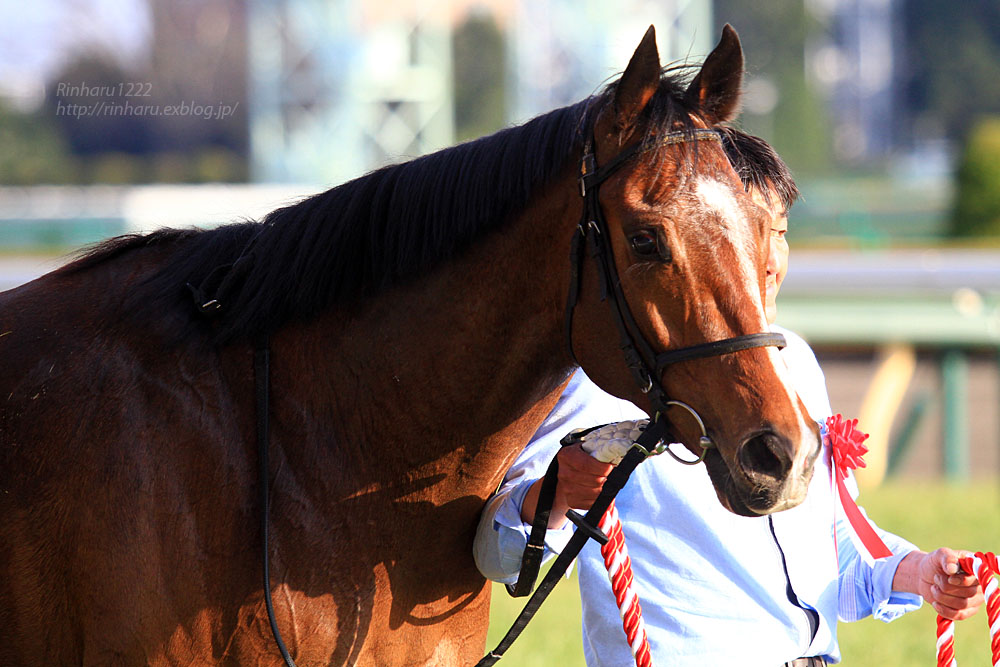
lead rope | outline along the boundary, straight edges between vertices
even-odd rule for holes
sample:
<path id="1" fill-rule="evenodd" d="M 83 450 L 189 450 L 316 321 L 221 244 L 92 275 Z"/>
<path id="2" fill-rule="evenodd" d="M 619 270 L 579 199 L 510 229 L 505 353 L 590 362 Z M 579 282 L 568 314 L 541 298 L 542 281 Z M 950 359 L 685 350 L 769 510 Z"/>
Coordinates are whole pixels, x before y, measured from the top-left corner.
<path id="1" fill-rule="evenodd" d="M 992 663 L 993 667 L 1000 667 L 1000 589 L 997 582 L 997 576 L 1000 572 L 996 555 L 990 552 L 980 553 L 960 559 L 959 563 L 963 572 L 976 575 L 983 589 L 986 599 L 987 619 L 990 631 Z M 937 667 L 957 667 L 954 651 L 954 621 L 937 615 Z"/>
<path id="2" fill-rule="evenodd" d="M 632 586 L 634 578 L 620 518 L 613 502 L 603 517 L 599 526 L 609 539 L 601 548 L 611 585 L 623 624 L 623 628 L 637 667 L 652 667 L 651 651 L 643 619 L 640 601 Z"/>
<path id="3" fill-rule="evenodd" d="M 608 537 L 607 543 L 602 544 L 601 550 L 628 643 L 637 667 L 652 667 L 653 663 L 639 598 L 632 586 L 634 579 L 631 562 L 625 542 L 622 523 L 613 500 L 599 523 L 599 527 Z M 646 426 L 646 420 L 613 423 L 589 432 L 580 439 L 583 449 L 600 461 L 617 465 Z M 656 453 L 667 451 L 674 455 L 668 448 L 662 446 Z"/>
<path id="4" fill-rule="evenodd" d="M 498 645 L 477 663 L 477 667 L 488 667 L 496 663 L 516 639 L 589 539 L 594 539 L 603 544 L 608 539 L 597 526 L 617 494 L 625 484 L 634 469 L 648 457 L 661 453 L 664 449 L 663 440 L 667 435 L 668 425 L 664 418 L 658 415 L 652 422 L 622 422 L 636 427 L 629 431 L 639 435 L 633 440 L 619 440 L 620 460 L 609 474 L 595 502 L 584 516 L 572 510 L 568 510 L 565 516 L 576 524 L 577 528 L 555 560 L 519 615 Z M 562 440 L 564 444 L 568 444 L 568 439 L 575 434 L 571 434 Z"/>

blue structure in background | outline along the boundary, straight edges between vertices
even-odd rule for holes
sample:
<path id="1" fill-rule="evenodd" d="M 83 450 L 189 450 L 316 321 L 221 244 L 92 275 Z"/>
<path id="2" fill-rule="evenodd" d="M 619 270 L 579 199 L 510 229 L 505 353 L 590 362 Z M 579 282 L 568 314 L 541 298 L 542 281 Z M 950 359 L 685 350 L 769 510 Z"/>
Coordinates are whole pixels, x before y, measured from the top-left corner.
<path id="1" fill-rule="evenodd" d="M 698 62 L 710 52 L 718 37 L 712 31 L 712 3 L 708 0 L 623 0 L 616 2 L 597 0 L 549 0 L 545 2 L 519 0 L 515 19 L 509 33 L 509 118 L 516 123 L 557 107 L 572 103 L 598 91 L 604 83 L 623 71 L 632 53 L 650 24 L 655 25 L 661 64 L 691 59 Z"/>
<path id="2" fill-rule="evenodd" d="M 451 39 L 454 19 L 469 2 L 437 3 L 433 9 L 420 2 L 401 3 L 395 13 L 372 11 L 374 5 L 356 0 L 253 0 L 249 6 L 249 46 L 251 173 L 253 181 L 335 184 L 395 161 L 423 154 L 454 143 Z M 620 72 L 649 24 L 656 24 L 663 63 L 708 53 L 713 45 L 710 0 L 624 0 L 615 4 L 600 0 L 512 0 L 507 4 L 492 2 L 512 15 L 506 26 L 509 58 L 508 122 L 518 122 L 592 94 L 602 82 Z"/>
<path id="3" fill-rule="evenodd" d="M 366 19 L 362 3 L 345 0 L 253 0 L 249 14 L 249 46 L 251 175 L 253 181 L 315 183 L 330 186 L 401 158 L 412 157 L 447 146 L 453 139 L 450 28 L 433 15 L 412 11 L 393 20 L 374 22 Z"/>

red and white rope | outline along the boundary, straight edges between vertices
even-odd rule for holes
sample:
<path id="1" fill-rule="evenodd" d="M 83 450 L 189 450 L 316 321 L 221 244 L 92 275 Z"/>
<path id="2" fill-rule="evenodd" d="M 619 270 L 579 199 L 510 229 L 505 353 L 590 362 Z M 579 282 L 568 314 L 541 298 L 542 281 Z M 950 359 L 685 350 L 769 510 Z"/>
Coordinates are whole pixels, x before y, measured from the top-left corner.
<path id="1" fill-rule="evenodd" d="M 613 501 L 599 523 L 599 527 L 609 538 L 608 544 L 602 545 L 601 550 L 622 621 L 625 634 L 637 667 L 652 667 L 652 659 L 639 599 L 632 587 L 633 574 L 620 519 Z M 582 441 L 583 449 L 599 460 L 617 465 L 639 437 L 649 420 L 619 422 L 606 425 L 587 434 Z"/>
<path id="2" fill-rule="evenodd" d="M 1000 589 L 996 575 L 1000 574 L 996 554 L 979 552 L 973 556 L 960 559 L 959 563 L 963 571 L 975 575 L 983 588 L 984 596 L 986 600 L 987 619 L 990 630 L 992 666 L 1000 667 Z M 954 622 L 939 615 L 937 619 L 937 667 L 957 667 L 954 651 Z"/>
<path id="3" fill-rule="evenodd" d="M 632 587 L 633 574 L 620 519 L 613 501 L 599 523 L 600 529 L 609 537 L 609 541 L 601 549 L 623 624 L 624 631 L 637 667 L 652 667 L 652 659 L 639 599 Z"/>

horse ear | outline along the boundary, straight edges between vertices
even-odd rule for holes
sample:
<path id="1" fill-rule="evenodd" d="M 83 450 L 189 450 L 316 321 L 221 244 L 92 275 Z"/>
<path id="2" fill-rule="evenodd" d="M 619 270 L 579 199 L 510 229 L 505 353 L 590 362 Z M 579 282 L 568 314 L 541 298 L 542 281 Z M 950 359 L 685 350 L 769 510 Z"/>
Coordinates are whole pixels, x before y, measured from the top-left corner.
<path id="1" fill-rule="evenodd" d="M 654 26 L 650 25 L 630 60 L 615 90 L 614 107 L 618 127 L 622 129 L 630 128 L 657 90 L 660 79 L 660 65 Z"/>
<path id="2" fill-rule="evenodd" d="M 734 29 L 727 23 L 723 29 L 721 38 L 719 43 L 706 59 L 700 71 L 691 83 L 686 92 L 686 97 L 691 104 L 700 110 L 701 114 L 709 123 L 714 124 L 731 120 L 737 116 L 742 90 L 744 59 L 739 37 Z"/>

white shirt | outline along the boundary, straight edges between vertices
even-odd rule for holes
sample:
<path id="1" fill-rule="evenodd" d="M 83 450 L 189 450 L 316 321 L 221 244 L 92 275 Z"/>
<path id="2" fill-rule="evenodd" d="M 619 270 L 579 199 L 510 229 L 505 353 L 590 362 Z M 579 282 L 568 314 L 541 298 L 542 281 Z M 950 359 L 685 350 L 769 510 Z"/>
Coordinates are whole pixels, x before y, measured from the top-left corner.
<path id="1" fill-rule="evenodd" d="M 873 614 L 886 622 L 921 605 L 919 596 L 891 593 L 891 583 L 900 559 L 916 547 L 898 537 L 878 531 L 894 554 L 867 567 L 844 532 L 839 541 L 839 567 L 833 532 L 834 507 L 828 452 L 819 457 L 806 500 L 796 508 L 765 517 L 740 517 L 722 508 L 704 466 L 683 466 L 668 456 L 653 457 L 639 465 L 616 499 L 635 577 L 634 587 L 640 599 L 654 662 L 666 665 L 739 665 L 773 667 L 802 656 L 820 655 L 834 663 L 840 659 L 836 636 L 837 619 L 854 620 Z M 559 448 L 558 440 L 572 429 L 646 416 L 636 406 L 604 393 L 579 370 L 547 419 L 509 471 L 498 493 L 488 502 L 476 535 L 475 554 L 480 571 L 490 579 L 507 583 L 515 582 L 530 526 L 520 520 L 520 508 L 529 486 L 540 477 Z M 588 665 L 625 665 L 633 663 L 598 545 L 591 540 L 579 555 L 584 651 Z M 813 417 L 823 421 L 831 412 L 823 375 L 808 344 L 792 332 L 775 327 L 789 342 L 782 354 L 802 400 Z M 575 528 L 568 521 L 564 528 L 547 532 L 546 549 L 558 553 Z"/>

